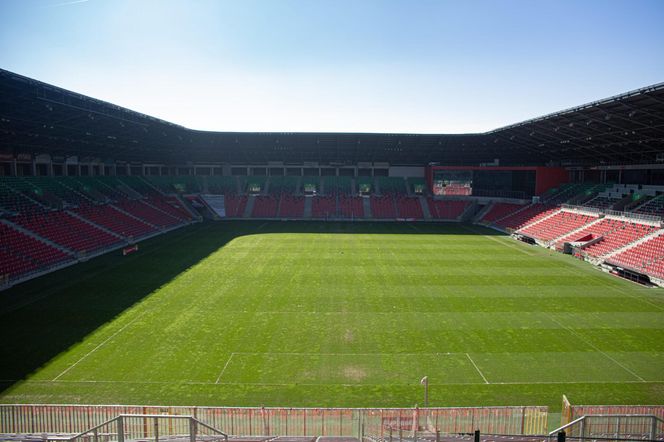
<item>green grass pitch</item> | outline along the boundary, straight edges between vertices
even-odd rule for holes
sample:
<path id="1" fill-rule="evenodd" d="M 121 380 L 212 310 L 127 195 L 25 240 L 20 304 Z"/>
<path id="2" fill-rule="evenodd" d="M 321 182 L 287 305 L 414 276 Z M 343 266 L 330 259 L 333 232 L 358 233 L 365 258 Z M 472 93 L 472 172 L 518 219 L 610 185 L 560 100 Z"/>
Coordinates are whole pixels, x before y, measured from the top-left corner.
<path id="1" fill-rule="evenodd" d="M 429 375 L 432 406 L 546 405 L 559 410 L 563 392 L 578 404 L 664 404 L 664 290 L 641 287 L 598 271 L 573 258 L 517 242 L 484 228 L 450 224 L 224 222 L 195 225 L 140 244 L 140 252 L 123 258 L 118 251 L 0 293 L 0 355 L 1 403 L 94 403 L 255 406 L 412 406 L 424 402 L 420 378 Z"/>

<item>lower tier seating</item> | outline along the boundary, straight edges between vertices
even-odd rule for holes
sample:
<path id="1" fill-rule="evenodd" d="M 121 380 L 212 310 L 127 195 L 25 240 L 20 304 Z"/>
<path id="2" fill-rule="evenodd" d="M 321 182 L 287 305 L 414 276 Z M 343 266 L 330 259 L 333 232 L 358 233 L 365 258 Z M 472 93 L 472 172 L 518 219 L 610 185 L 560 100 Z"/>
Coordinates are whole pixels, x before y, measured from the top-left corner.
<path id="1" fill-rule="evenodd" d="M 344 194 L 339 194 L 339 212 L 343 217 L 352 218 L 363 218 L 364 214 L 363 197 L 351 196 Z"/>
<path id="2" fill-rule="evenodd" d="M 657 229 L 653 226 L 622 221 L 614 230 L 603 235 L 601 240 L 583 249 L 589 255 L 599 257 L 607 254 L 613 251 L 623 247 L 651 233 Z"/>
<path id="3" fill-rule="evenodd" d="M 188 222 L 192 220 L 191 214 L 183 207 L 181 202 L 177 198 L 171 197 L 162 197 L 152 196 L 146 200 L 149 204 L 177 219 L 183 222 Z"/>
<path id="4" fill-rule="evenodd" d="M 628 249 L 610 258 L 607 262 L 626 267 L 664 279 L 664 234 L 657 237 L 644 242 Z"/>
<path id="5" fill-rule="evenodd" d="M 336 214 L 336 195 L 327 195 L 325 196 L 316 196 L 312 198 L 312 218 L 325 218 Z"/>
<path id="6" fill-rule="evenodd" d="M 122 242 L 122 240 L 108 233 L 65 212 L 60 211 L 47 213 L 19 215 L 11 220 L 27 229 L 32 231 L 47 239 L 63 246 L 68 249 L 78 252 L 93 252 Z"/>
<path id="7" fill-rule="evenodd" d="M 543 241 L 549 241 L 559 237 L 565 234 L 573 231 L 593 221 L 597 220 L 597 217 L 573 212 L 560 211 L 554 215 L 534 225 L 531 225 L 518 231 L 518 232 Z"/>
<path id="8" fill-rule="evenodd" d="M 495 225 L 505 229 L 510 229 L 517 230 L 529 224 L 539 220 L 559 210 L 557 207 L 543 204 L 533 204 L 525 209 L 496 221 Z"/>
<path id="9" fill-rule="evenodd" d="M 505 217 L 515 212 L 525 206 L 521 204 L 507 203 L 495 203 L 484 215 L 480 221 L 490 223 Z"/>
<path id="10" fill-rule="evenodd" d="M 430 197 L 427 200 L 431 216 L 436 219 L 457 220 L 463 213 L 471 202 L 460 200 L 435 200 Z"/>
<path id="11" fill-rule="evenodd" d="M 115 205 L 124 211 L 151 224 L 160 228 L 165 228 L 174 226 L 180 224 L 181 220 L 152 207 L 140 200 L 130 200 L 124 199 L 115 203 Z"/>
<path id="12" fill-rule="evenodd" d="M 397 212 L 395 204 L 392 195 L 374 196 L 376 195 L 370 197 L 371 213 L 373 218 L 378 219 L 393 219 L 397 218 Z"/>
<path id="13" fill-rule="evenodd" d="M 259 195 L 255 197 L 255 198 L 251 216 L 258 218 L 273 218 L 277 217 L 277 212 L 279 200 L 275 196 L 271 195 Z"/>
<path id="14" fill-rule="evenodd" d="M 422 207 L 420 201 L 418 197 L 413 197 L 399 196 L 396 200 L 398 215 L 400 218 L 417 219 L 423 219 L 424 217 Z"/>
<path id="15" fill-rule="evenodd" d="M 57 249 L 45 243 L 23 233 L 3 223 L 0 223 L 0 275 L 11 279 L 44 269 L 73 260 L 72 257 Z"/>
<path id="16" fill-rule="evenodd" d="M 155 232 L 156 229 L 147 224 L 136 219 L 108 205 L 101 206 L 90 206 L 76 209 L 75 212 L 89 220 L 128 239 L 136 239 Z"/>
<path id="17" fill-rule="evenodd" d="M 233 193 L 227 193 L 224 197 L 225 202 L 226 216 L 233 218 L 239 218 L 243 217 L 246 207 L 248 199 L 247 195 L 237 195 Z"/>
<path id="18" fill-rule="evenodd" d="M 292 218 L 299 218 L 303 217 L 304 213 L 304 208 L 305 200 L 303 196 L 296 196 L 285 193 L 281 195 L 279 205 L 279 217 Z"/>

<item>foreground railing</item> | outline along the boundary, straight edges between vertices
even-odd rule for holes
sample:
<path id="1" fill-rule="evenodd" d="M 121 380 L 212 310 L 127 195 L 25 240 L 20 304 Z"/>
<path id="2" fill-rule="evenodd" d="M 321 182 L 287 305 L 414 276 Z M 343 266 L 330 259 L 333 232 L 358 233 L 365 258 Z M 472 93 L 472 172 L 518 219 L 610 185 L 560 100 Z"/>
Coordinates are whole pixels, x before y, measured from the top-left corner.
<path id="1" fill-rule="evenodd" d="M 423 430 L 453 434 L 470 432 L 480 429 L 483 433 L 506 434 L 545 434 L 547 430 L 548 407 L 534 406 L 510 407 L 400 408 L 272 408 L 200 407 L 120 406 L 89 405 L 0 405 L 0 433 L 78 433 L 113 419 L 119 415 L 152 415 L 191 416 L 229 434 L 250 436 L 271 435 L 296 436 L 347 436 L 360 437 L 365 434 L 372 434 L 383 437 L 390 428 L 396 431 L 413 432 Z"/>
<path id="2" fill-rule="evenodd" d="M 115 441 L 120 442 L 141 440 L 147 442 L 157 442 L 164 440 L 187 442 L 203 441 L 207 442 L 228 441 L 228 435 L 221 431 L 191 416 L 171 415 L 127 415 L 123 414 L 68 438 L 57 437 L 59 441 L 76 442 L 108 442 Z"/>
<path id="3" fill-rule="evenodd" d="M 608 414 L 604 415 L 586 415 L 578 418 L 549 433 L 550 438 L 556 437 L 562 432 L 570 439 L 611 441 L 634 440 L 641 440 L 658 441 L 664 440 L 664 421 L 657 416 L 637 414 L 632 415 L 618 414 Z"/>

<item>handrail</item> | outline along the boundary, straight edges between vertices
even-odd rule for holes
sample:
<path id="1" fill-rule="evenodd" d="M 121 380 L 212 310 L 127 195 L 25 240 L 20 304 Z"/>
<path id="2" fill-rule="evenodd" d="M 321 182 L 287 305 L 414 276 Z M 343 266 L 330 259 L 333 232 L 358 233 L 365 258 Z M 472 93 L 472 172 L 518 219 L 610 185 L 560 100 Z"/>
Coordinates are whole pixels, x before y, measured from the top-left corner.
<path id="1" fill-rule="evenodd" d="M 629 418 L 651 418 L 656 422 L 658 421 L 664 423 L 664 420 L 655 415 L 651 414 L 595 414 L 591 415 L 585 415 L 578 418 L 570 422 L 565 425 L 550 432 L 548 436 L 552 436 L 564 430 L 569 427 L 585 420 L 588 418 L 622 418 L 620 417 Z"/>
<path id="2" fill-rule="evenodd" d="M 219 435 L 223 436 L 225 441 L 228 441 L 228 434 L 205 423 L 193 416 L 189 415 L 177 415 L 155 414 L 119 414 L 113 418 L 70 437 L 62 440 L 68 441 L 72 441 L 85 435 L 95 431 L 104 426 L 116 421 L 124 420 L 126 418 L 144 418 L 167 419 L 181 419 L 188 420 L 192 422 L 195 422 L 205 428 L 219 434 Z"/>
<path id="3" fill-rule="evenodd" d="M 626 218 L 632 220 L 639 221 L 637 220 L 654 223 L 661 223 L 663 219 L 661 216 L 636 213 L 632 212 L 617 211 L 609 209 L 603 209 L 590 206 L 576 205 L 564 203 L 559 206 L 563 209 L 591 213 L 600 215 L 602 214 L 610 216 Z"/>
<path id="4" fill-rule="evenodd" d="M 120 415 L 119 415 L 115 417 L 102 423 L 95 426 L 87 430 L 77 434 L 65 440 L 71 441 L 82 436 L 100 428 L 118 419 Z"/>

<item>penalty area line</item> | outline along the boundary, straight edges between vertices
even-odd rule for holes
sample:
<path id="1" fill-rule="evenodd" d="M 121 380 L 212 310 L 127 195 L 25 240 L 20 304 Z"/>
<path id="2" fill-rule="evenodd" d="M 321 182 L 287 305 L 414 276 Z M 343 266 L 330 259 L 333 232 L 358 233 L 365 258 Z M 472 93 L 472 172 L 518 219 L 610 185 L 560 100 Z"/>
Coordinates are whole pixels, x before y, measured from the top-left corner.
<path id="1" fill-rule="evenodd" d="M 230 363 L 230 362 L 233 357 L 235 353 L 231 353 L 225 364 L 223 368 L 219 374 L 215 382 L 215 384 L 219 384 L 219 380 L 220 381 L 222 376 Z"/>
<path id="2" fill-rule="evenodd" d="M 142 317 L 146 313 L 143 313 L 125 325 L 110 336 L 74 363 L 61 372 L 61 373 L 51 380 L 51 382 L 57 381 L 61 377 L 68 372 L 77 365 L 99 349 L 116 336 L 132 324 Z"/>
<path id="3" fill-rule="evenodd" d="M 471 357 L 468 353 L 465 353 L 468 359 L 475 368 L 478 373 L 482 378 L 484 380 L 485 384 L 490 384 L 490 383 L 479 368 Z"/>
<path id="4" fill-rule="evenodd" d="M 645 383 L 647 381 L 635 372 L 624 365 L 596 346 L 587 338 L 579 332 L 563 324 L 550 315 L 547 315 L 553 322 L 557 324 L 562 328 L 569 332 L 570 334 L 575 335 L 581 340 L 608 359 L 639 380 L 639 382 Z"/>

